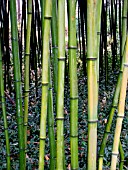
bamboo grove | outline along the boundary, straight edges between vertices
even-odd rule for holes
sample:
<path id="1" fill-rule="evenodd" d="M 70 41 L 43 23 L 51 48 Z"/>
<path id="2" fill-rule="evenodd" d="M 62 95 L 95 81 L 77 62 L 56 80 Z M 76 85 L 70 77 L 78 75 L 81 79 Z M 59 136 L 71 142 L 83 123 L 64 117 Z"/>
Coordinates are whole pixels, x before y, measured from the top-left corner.
<path id="1" fill-rule="evenodd" d="M 62 170 L 69 169 L 76 170 L 80 169 L 97 170 L 101 170 L 107 168 L 112 170 L 121 169 L 119 170 L 127 169 L 128 163 L 128 156 L 125 144 L 127 139 L 127 132 L 122 129 L 127 126 L 128 114 L 127 98 L 128 66 L 128 0 L 44 0 L 2 0 L 0 3 L 0 129 L 0 134 L 4 133 L 3 144 L 0 135 L 0 148 L 4 148 L 0 157 L 0 169 L 18 169 L 22 170 L 29 169 L 39 169 Z M 30 159 L 30 151 L 32 156 L 36 151 L 36 165 L 33 165 L 35 162 Z M 110 100 L 106 96 L 109 92 L 110 85 L 113 87 Z M 102 110 L 109 102 L 109 107 L 104 116 Z M 35 139 L 32 139 L 29 133 L 36 130 Z M 108 147 L 110 151 L 109 159 L 105 157 Z M 31 148 L 35 141 L 36 145 L 35 150 Z M 111 147 L 107 146 L 111 139 Z M 17 135 L 13 137 L 14 130 Z M 82 86 L 85 90 L 80 91 Z M 80 120 L 84 122 L 81 126 Z M 84 106 L 84 111 L 83 108 L 80 103 Z M 12 131 L 11 127 L 15 127 Z M 83 158 L 83 163 L 80 162 Z"/>

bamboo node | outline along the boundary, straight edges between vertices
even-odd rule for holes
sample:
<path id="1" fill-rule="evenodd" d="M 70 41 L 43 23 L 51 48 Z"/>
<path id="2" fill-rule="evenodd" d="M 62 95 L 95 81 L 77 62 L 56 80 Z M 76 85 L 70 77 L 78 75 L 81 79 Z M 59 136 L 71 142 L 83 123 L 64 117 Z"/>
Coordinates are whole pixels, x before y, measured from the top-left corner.
<path id="1" fill-rule="evenodd" d="M 78 137 L 78 133 L 77 135 L 70 135 L 70 137 L 74 138 Z"/>
<path id="2" fill-rule="evenodd" d="M 128 67 L 128 63 L 124 63 L 124 67 Z"/>
<path id="3" fill-rule="evenodd" d="M 112 105 L 113 108 L 117 108 L 117 105 Z"/>
<path id="4" fill-rule="evenodd" d="M 42 82 L 43 87 L 44 86 L 48 86 L 48 82 Z"/>
<path id="5" fill-rule="evenodd" d="M 101 32 L 97 32 L 97 35 L 101 35 Z"/>
<path id="6" fill-rule="evenodd" d="M 77 46 L 69 46 L 68 49 L 77 49 Z"/>
<path id="7" fill-rule="evenodd" d="M 126 160 L 120 160 L 120 162 L 126 162 Z"/>
<path id="8" fill-rule="evenodd" d="M 25 121 L 24 126 L 27 126 L 29 124 L 26 122 Z"/>
<path id="9" fill-rule="evenodd" d="M 30 53 L 25 53 L 25 56 L 30 56 Z"/>
<path id="10" fill-rule="evenodd" d="M 65 61 L 65 57 L 58 57 L 58 60 L 61 61 Z"/>
<path id="11" fill-rule="evenodd" d="M 97 123 L 98 121 L 98 119 L 94 120 L 88 120 L 88 123 Z"/>
<path id="12" fill-rule="evenodd" d="M 117 118 L 122 118 L 123 120 L 124 116 L 125 115 L 117 115 Z"/>
<path id="13" fill-rule="evenodd" d="M 87 57 L 87 60 L 92 60 L 93 61 L 97 60 L 97 57 L 94 57 L 90 56 L 92 57 Z"/>
<path id="14" fill-rule="evenodd" d="M 33 13 L 29 11 L 28 13 L 27 11 L 27 14 L 31 14 Z"/>
<path id="15" fill-rule="evenodd" d="M 40 137 L 40 140 L 45 140 L 47 138 L 45 137 Z"/>
<path id="16" fill-rule="evenodd" d="M 112 156 L 118 156 L 118 153 L 112 152 Z"/>
<path id="17" fill-rule="evenodd" d="M 24 90 L 24 93 L 29 93 L 31 91 L 29 90 Z"/>
<path id="18" fill-rule="evenodd" d="M 57 120 L 64 120 L 64 117 L 59 117 L 57 118 L 55 119 Z"/>
<path id="19" fill-rule="evenodd" d="M 127 16 L 122 16 L 122 19 L 127 19 Z"/>
<path id="20" fill-rule="evenodd" d="M 77 96 L 75 97 L 70 97 L 71 100 L 74 100 L 80 98 Z"/>
<path id="21" fill-rule="evenodd" d="M 48 20 L 52 18 L 52 16 L 44 16 L 44 19 L 48 19 Z"/>
<path id="22" fill-rule="evenodd" d="M 4 130 L 8 130 L 8 127 L 7 127 L 5 128 L 4 129 Z"/>

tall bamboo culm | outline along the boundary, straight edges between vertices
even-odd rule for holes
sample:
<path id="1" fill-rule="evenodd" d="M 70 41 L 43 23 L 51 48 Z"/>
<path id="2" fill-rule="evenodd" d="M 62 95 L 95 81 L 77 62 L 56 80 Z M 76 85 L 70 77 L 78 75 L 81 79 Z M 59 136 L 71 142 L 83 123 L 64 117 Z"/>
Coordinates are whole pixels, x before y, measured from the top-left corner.
<path id="1" fill-rule="evenodd" d="M 54 78 L 54 90 L 56 94 L 57 92 L 57 83 L 58 67 L 58 58 L 57 60 L 58 56 L 58 31 L 57 27 L 58 29 L 57 24 L 57 2 L 56 0 L 52 0 L 52 28 L 51 26 L 52 34 L 52 42 L 53 58 L 53 62 L 54 60 L 53 64 Z"/>
<path id="2" fill-rule="evenodd" d="M 58 76 L 57 93 L 57 117 L 56 115 L 57 123 L 57 160 L 56 169 L 59 170 L 63 170 L 65 165 L 64 164 L 64 81 L 65 63 L 65 0 L 59 0 L 58 3 Z"/>
<path id="3" fill-rule="evenodd" d="M 78 168 L 78 90 L 77 73 L 77 69 L 76 52 L 77 47 L 76 42 L 76 5 L 76 1 L 74 0 L 70 1 L 68 1 L 68 6 L 69 12 L 68 17 L 69 15 L 68 21 L 69 27 L 68 25 L 69 40 L 68 44 L 69 54 L 69 66 L 70 84 L 70 138 L 71 156 L 71 169 L 73 170 L 77 170 Z"/>
<path id="4" fill-rule="evenodd" d="M 18 38 L 17 20 L 16 9 L 16 0 L 11 0 L 10 3 L 10 9 L 11 25 L 11 29 L 12 47 L 13 58 L 14 66 L 14 81 L 15 85 L 16 101 L 16 107 L 17 117 L 18 131 L 19 149 L 19 157 L 20 165 L 19 169 L 21 170 L 25 170 L 25 151 L 24 134 L 23 118 L 22 107 L 22 100 L 21 85 L 21 81 L 20 66 L 19 55 Z"/>
<path id="5" fill-rule="evenodd" d="M 49 61 L 49 81 L 48 96 L 48 131 L 49 137 L 50 153 L 50 170 L 55 170 L 56 162 L 56 144 L 55 140 L 54 127 L 54 119 L 53 104 L 53 99 L 52 84 L 51 76 L 50 63 L 50 58 Z"/>
<path id="6" fill-rule="evenodd" d="M 10 154 L 10 146 L 9 141 L 8 126 L 7 120 L 6 109 L 6 105 L 4 92 L 4 88 L 3 73 L 2 62 L 2 58 L 1 43 L 1 36 L 0 38 L 0 96 L 2 105 L 2 109 L 4 124 L 5 137 L 6 143 L 6 149 L 7 165 L 7 170 L 10 170 L 11 169 Z"/>
<path id="7" fill-rule="evenodd" d="M 30 67 L 29 63 L 30 57 L 30 42 L 31 28 L 32 12 L 32 0 L 28 0 L 27 3 L 27 28 L 26 43 L 25 58 L 25 73 L 24 94 L 25 99 L 24 100 L 24 127 L 25 143 L 25 152 L 27 149 L 27 133 L 28 117 L 28 111 L 29 95 L 29 71 Z"/>
<path id="8" fill-rule="evenodd" d="M 99 0 L 99 3 L 97 3 L 97 82 L 99 87 L 99 56 L 100 52 L 99 54 L 100 50 L 100 45 L 101 31 L 101 18 L 102 4 L 102 0 Z"/>
<path id="9" fill-rule="evenodd" d="M 98 3 L 98 1 L 87 0 L 87 41 L 87 70 L 88 88 L 88 158 L 87 169 L 90 170 L 96 170 L 96 165 L 97 147 L 97 104 L 98 104 L 97 79 L 97 40 L 96 17 L 96 3 Z"/>
<path id="10" fill-rule="evenodd" d="M 116 165 L 117 161 L 118 151 L 120 139 L 121 130 L 122 126 L 122 122 L 124 117 L 125 105 L 126 92 L 128 77 L 128 35 L 127 33 L 127 38 L 126 42 L 125 53 L 124 52 L 125 57 L 123 65 L 124 65 L 122 79 L 121 86 L 120 95 L 118 109 L 117 119 L 115 131 L 113 146 L 112 154 L 111 165 L 111 170 L 116 170 Z"/>
<path id="11" fill-rule="evenodd" d="M 48 0 L 45 2 L 44 11 L 44 22 L 42 23 L 43 27 L 43 39 L 42 44 L 43 42 L 42 49 L 42 83 L 42 91 L 41 106 L 41 110 L 40 127 L 40 137 L 39 154 L 39 170 L 43 170 L 44 168 L 44 162 L 45 148 L 46 130 L 46 126 L 47 110 L 48 92 L 48 74 L 49 50 L 50 31 L 51 24 L 52 8 L 52 0 Z"/>

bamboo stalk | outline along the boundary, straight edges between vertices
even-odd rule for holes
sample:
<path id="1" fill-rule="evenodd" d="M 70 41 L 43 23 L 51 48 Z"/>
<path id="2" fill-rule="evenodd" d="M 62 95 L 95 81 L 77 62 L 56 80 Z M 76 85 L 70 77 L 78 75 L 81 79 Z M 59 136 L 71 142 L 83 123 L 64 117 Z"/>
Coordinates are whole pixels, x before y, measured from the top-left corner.
<path id="1" fill-rule="evenodd" d="M 96 164 L 97 146 L 97 110 L 98 98 L 97 93 L 98 95 L 97 88 L 97 49 L 96 51 L 97 45 L 97 38 L 96 31 L 97 33 L 96 24 L 96 2 L 91 0 L 87 0 L 87 41 L 87 69 L 88 87 L 88 165 L 87 169 L 90 170 L 96 170 Z M 97 2 L 98 4 L 98 1 Z"/>
<path id="2" fill-rule="evenodd" d="M 126 92 L 128 77 L 128 35 L 127 33 L 127 37 L 126 44 L 125 53 L 124 55 L 126 56 L 124 62 L 124 66 L 121 85 L 120 95 L 118 108 L 118 112 L 116 125 L 114 138 L 113 147 L 112 153 L 111 166 L 111 170 L 116 170 L 116 167 L 118 152 L 119 143 L 120 139 L 120 135 L 122 126 L 122 122 L 124 117 L 125 101 L 126 96 Z"/>
<path id="3" fill-rule="evenodd" d="M 122 38 L 121 51 L 121 56 L 122 54 L 121 59 L 123 57 L 124 47 L 126 42 L 127 28 L 127 19 L 128 21 L 127 16 L 128 2 L 127 0 L 124 0 L 123 3 L 122 16 Z"/>
<path id="4" fill-rule="evenodd" d="M 75 17 L 76 13 L 76 5 L 75 0 L 71 1 L 68 1 L 68 6 L 69 12 L 68 16 L 69 16 L 68 20 L 69 26 L 68 25 L 69 31 L 69 42 L 68 46 L 69 50 L 69 66 L 70 84 L 70 138 L 71 156 L 71 169 L 73 170 L 77 170 L 78 168 L 78 90 L 77 73 L 77 69 L 76 52 L 77 47 L 76 44 L 76 21 Z"/>
<path id="5" fill-rule="evenodd" d="M 7 118 L 6 109 L 6 105 L 4 92 L 4 88 L 3 73 L 2 62 L 2 58 L 1 43 L 1 36 L 0 38 L 0 96 L 2 104 L 2 109 L 4 124 L 5 139 L 6 141 L 6 150 L 7 166 L 7 170 L 10 170 L 11 169 L 10 154 L 10 147 L 9 140 L 8 127 Z"/>
<path id="6" fill-rule="evenodd" d="M 52 28 L 51 26 L 52 30 L 51 28 L 52 32 L 52 45 L 54 62 L 53 63 L 54 79 L 54 85 L 55 93 L 57 93 L 57 78 L 58 72 L 57 74 L 58 70 L 58 58 L 57 60 L 58 54 L 58 37 L 57 22 L 57 4 L 56 0 L 52 0 L 53 7 L 52 10 Z"/>
<path id="7" fill-rule="evenodd" d="M 99 87 L 99 55 L 100 53 L 99 54 L 100 49 L 100 45 L 101 31 L 101 18 L 102 4 L 102 0 L 99 0 L 97 4 L 97 82 Z"/>
<path id="8" fill-rule="evenodd" d="M 49 136 L 50 152 L 50 170 L 55 170 L 56 160 L 56 145 L 54 131 L 54 119 L 53 104 L 53 99 L 52 86 L 51 75 L 50 64 L 49 65 L 49 82 L 48 97 L 48 132 Z M 48 62 L 50 63 L 50 61 Z"/>
<path id="9" fill-rule="evenodd" d="M 11 0 L 10 3 L 10 8 L 11 26 L 12 44 L 13 59 L 14 63 L 14 79 L 15 83 L 16 101 L 16 107 L 17 117 L 18 131 L 19 149 L 19 156 L 20 166 L 20 170 L 25 170 L 25 153 L 24 136 L 23 118 L 22 107 L 21 83 L 20 67 L 19 54 L 18 39 L 17 24 L 16 7 L 16 2 L 15 0 Z"/>
<path id="10" fill-rule="evenodd" d="M 42 49 L 42 55 L 43 53 L 42 60 L 42 92 L 41 105 L 41 109 L 40 126 L 40 137 L 39 154 L 39 170 L 43 170 L 44 168 L 44 162 L 45 148 L 46 130 L 46 126 L 47 110 L 48 92 L 48 68 L 49 52 L 49 48 L 50 30 L 51 23 L 52 7 L 52 0 L 48 0 L 45 2 L 44 19 L 44 23 L 42 23 L 43 27 L 43 39 L 42 44 L 43 42 Z"/>
<path id="11" fill-rule="evenodd" d="M 120 140 L 119 145 L 120 159 L 119 170 L 123 170 L 124 160 L 125 156 L 124 158 L 124 151 Z"/>
<path id="12" fill-rule="evenodd" d="M 24 103 L 24 127 L 25 143 L 25 152 L 27 149 L 27 133 L 28 117 L 28 111 L 29 95 L 29 69 L 30 69 L 29 62 L 30 58 L 29 60 L 30 56 L 30 41 L 31 29 L 32 13 L 32 0 L 28 0 L 27 3 L 27 28 L 26 43 L 25 58 L 25 74 L 24 89 L 24 96 L 25 94 Z"/>
<path id="13" fill-rule="evenodd" d="M 59 170 L 63 170 L 64 168 L 64 81 L 65 63 L 65 0 L 59 0 L 58 3 L 58 77 L 57 94 L 57 117 L 56 115 L 57 123 L 57 162 L 56 169 Z"/>

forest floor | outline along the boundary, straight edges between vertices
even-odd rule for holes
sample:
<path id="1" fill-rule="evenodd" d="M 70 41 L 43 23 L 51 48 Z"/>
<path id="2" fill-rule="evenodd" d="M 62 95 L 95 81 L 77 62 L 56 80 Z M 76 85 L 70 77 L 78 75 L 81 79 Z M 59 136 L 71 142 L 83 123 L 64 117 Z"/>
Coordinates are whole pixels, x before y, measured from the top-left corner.
<path id="1" fill-rule="evenodd" d="M 30 89 L 31 89 L 30 94 L 29 106 L 28 129 L 27 133 L 28 135 L 28 142 L 27 156 L 26 154 L 27 160 L 27 170 L 37 170 L 38 168 L 39 141 L 40 121 L 41 97 L 41 83 L 39 83 L 37 88 L 38 96 L 36 96 L 36 92 L 35 85 L 34 81 L 32 81 Z M 79 144 L 79 170 L 85 170 L 87 165 L 87 143 L 88 139 L 87 130 L 88 130 L 87 125 L 87 85 L 87 80 L 82 73 L 81 67 L 78 70 L 78 83 L 79 81 L 78 88 L 79 95 L 78 118 L 78 122 Z M 100 78 L 99 89 L 99 97 L 98 120 L 98 148 L 97 153 L 98 153 L 103 136 L 109 113 L 112 104 L 112 100 L 117 80 L 117 74 L 112 75 L 114 74 L 110 73 L 109 77 L 107 89 L 105 87 L 105 82 L 104 77 Z M 17 127 L 16 118 L 14 91 L 10 94 L 6 92 L 9 96 L 6 95 L 6 106 L 10 140 L 11 158 L 11 162 L 12 170 L 19 170 L 18 150 L 19 152 L 18 145 Z M 70 170 L 70 161 L 71 163 L 70 154 L 70 137 L 69 139 L 70 133 L 70 113 L 69 80 L 66 78 L 65 82 L 64 117 L 65 115 L 64 124 L 64 132 L 65 148 L 65 152 L 66 164 L 67 170 Z M 114 117 L 110 135 L 109 134 L 107 145 L 105 150 L 104 165 L 103 170 L 110 170 L 111 151 L 112 153 L 113 136 L 116 122 L 117 108 Z M 6 169 L 6 156 L 5 141 L 3 121 L 2 113 L 0 108 L 0 170 Z M 121 135 L 121 140 L 122 144 L 125 154 L 125 160 L 124 166 L 124 170 L 128 170 L 128 141 L 127 136 L 128 120 L 126 116 L 123 121 L 123 125 Z M 48 129 L 47 134 L 45 154 L 45 170 L 49 168 L 50 156 L 49 152 L 49 148 Z M 126 101 L 125 113 L 128 117 L 128 95 Z M 55 133 L 56 131 L 56 121 L 55 123 Z M 56 118 L 56 114 L 54 110 L 54 115 Z M 54 104 L 55 107 L 55 101 Z M 118 161 L 119 163 L 119 158 Z"/>

